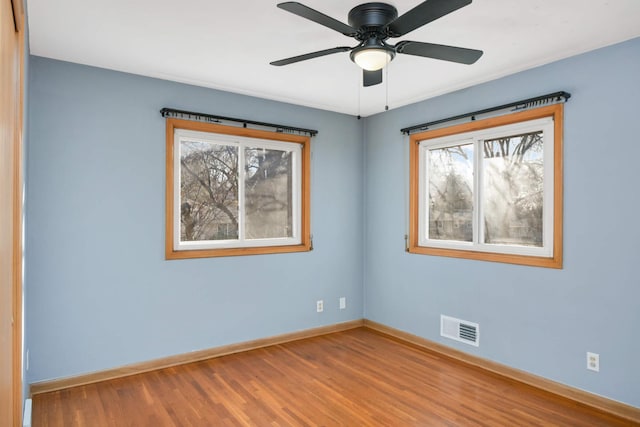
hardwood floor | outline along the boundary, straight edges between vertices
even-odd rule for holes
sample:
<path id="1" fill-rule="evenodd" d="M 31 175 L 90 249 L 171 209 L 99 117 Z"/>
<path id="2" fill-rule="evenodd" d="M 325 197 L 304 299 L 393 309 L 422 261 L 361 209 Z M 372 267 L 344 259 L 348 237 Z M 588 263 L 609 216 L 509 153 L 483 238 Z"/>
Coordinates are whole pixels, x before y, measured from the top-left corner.
<path id="1" fill-rule="evenodd" d="M 335 426 L 634 426 L 628 421 L 412 346 L 364 328 L 351 330 L 109 381 L 33 396 L 33 426 Z"/>

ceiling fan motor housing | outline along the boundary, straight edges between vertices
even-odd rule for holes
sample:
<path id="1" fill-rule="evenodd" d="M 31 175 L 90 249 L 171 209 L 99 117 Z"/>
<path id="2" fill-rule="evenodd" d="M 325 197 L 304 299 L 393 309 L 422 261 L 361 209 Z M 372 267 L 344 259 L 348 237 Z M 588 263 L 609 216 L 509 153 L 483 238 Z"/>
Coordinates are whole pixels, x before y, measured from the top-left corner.
<path id="1" fill-rule="evenodd" d="M 375 2 L 376 3 L 367 3 L 356 6 L 348 13 L 348 21 L 351 26 L 359 30 L 359 32 L 365 33 L 378 27 L 380 30 L 398 17 L 397 9 L 393 6 L 388 4 Z"/>

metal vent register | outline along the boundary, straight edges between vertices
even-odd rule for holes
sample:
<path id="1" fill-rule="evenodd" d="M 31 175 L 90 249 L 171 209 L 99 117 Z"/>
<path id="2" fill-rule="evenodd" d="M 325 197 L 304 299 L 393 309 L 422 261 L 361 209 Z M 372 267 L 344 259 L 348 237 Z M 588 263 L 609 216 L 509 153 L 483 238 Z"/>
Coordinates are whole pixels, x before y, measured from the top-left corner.
<path id="1" fill-rule="evenodd" d="M 479 346 L 479 324 L 447 316 L 441 314 L 441 336 L 472 345 Z"/>

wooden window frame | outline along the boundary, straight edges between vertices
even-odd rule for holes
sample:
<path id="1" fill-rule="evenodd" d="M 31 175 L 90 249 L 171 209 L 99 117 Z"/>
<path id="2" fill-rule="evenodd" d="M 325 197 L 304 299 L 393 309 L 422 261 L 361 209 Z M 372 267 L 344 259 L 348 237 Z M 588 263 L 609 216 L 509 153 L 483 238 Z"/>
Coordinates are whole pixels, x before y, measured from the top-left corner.
<path id="1" fill-rule="evenodd" d="M 409 235 L 407 251 L 411 253 L 478 260 L 561 269 L 563 261 L 563 110 L 563 103 L 553 105 L 462 124 L 413 134 L 410 138 L 409 191 Z M 420 142 L 425 140 L 460 134 L 544 118 L 551 118 L 553 122 L 554 135 L 553 148 L 554 157 L 553 172 L 553 186 L 554 190 L 553 199 L 553 225 L 554 229 L 552 241 L 553 255 L 548 257 L 499 253 L 470 250 L 428 247 L 419 245 L 419 195 L 421 190 L 420 185 Z"/>
<path id="2" fill-rule="evenodd" d="M 166 220 L 165 229 L 165 259 L 181 259 L 284 253 L 311 251 L 310 219 L 310 137 L 308 136 L 237 127 L 171 118 L 167 118 L 166 123 L 166 207 L 165 216 Z M 227 135 L 248 138 L 254 138 L 276 142 L 286 142 L 300 144 L 302 149 L 300 157 L 301 165 L 299 208 L 300 214 L 300 243 L 296 244 L 261 246 L 201 249 L 176 249 L 174 237 L 174 182 L 176 178 L 174 168 L 174 137 L 176 129 Z"/>

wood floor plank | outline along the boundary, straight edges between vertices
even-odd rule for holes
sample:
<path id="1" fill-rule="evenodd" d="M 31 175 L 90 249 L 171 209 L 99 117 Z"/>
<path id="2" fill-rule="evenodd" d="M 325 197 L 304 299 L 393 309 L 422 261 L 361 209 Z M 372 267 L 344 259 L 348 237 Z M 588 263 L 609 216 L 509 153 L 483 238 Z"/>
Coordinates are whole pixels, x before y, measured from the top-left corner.
<path id="1" fill-rule="evenodd" d="M 127 377 L 33 396 L 33 427 L 168 426 L 461 426 L 573 426 L 579 427 L 624 426 L 634 425 L 628 421 L 575 402 L 394 339 L 365 328 L 346 331 Z"/>

